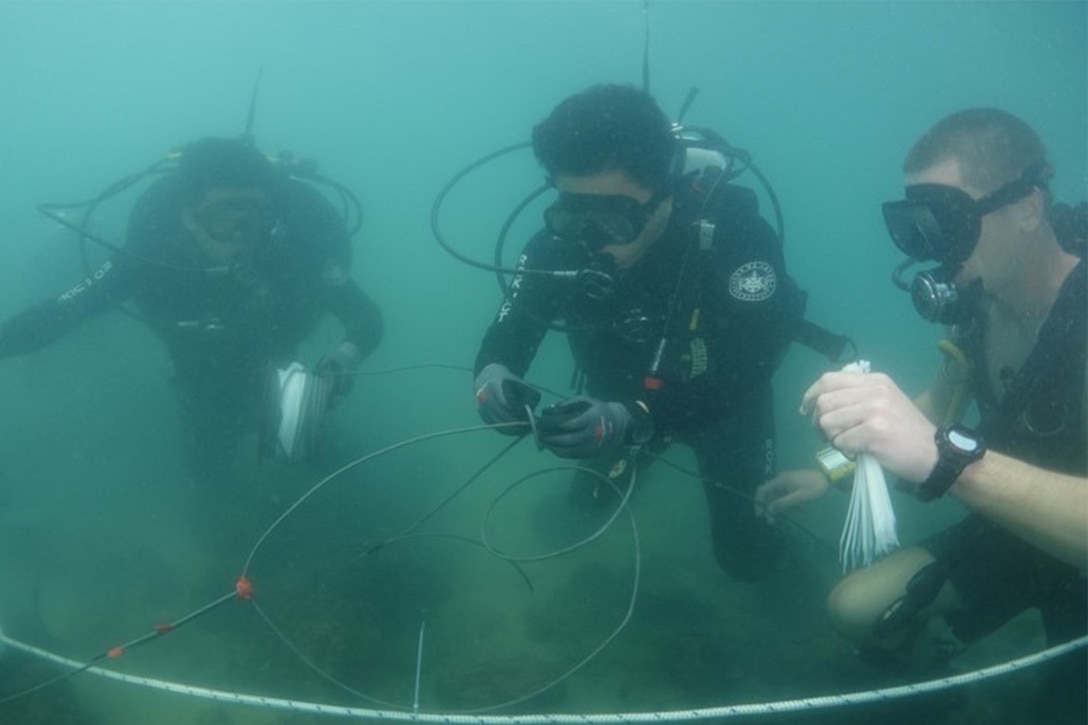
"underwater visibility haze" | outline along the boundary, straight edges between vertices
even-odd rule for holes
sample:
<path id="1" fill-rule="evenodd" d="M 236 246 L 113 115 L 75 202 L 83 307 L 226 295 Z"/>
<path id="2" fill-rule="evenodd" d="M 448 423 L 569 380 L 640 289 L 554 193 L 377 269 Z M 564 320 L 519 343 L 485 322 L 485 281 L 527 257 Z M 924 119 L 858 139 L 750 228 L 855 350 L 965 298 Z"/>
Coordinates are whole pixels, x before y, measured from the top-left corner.
<path id="1" fill-rule="evenodd" d="M 195 480 L 186 461 L 170 360 L 158 337 L 136 316 L 110 311 L 36 353 L 0 360 L 0 626 L 6 636 L 82 662 L 231 593 L 244 567 L 254 599 L 234 599 L 105 665 L 118 672 L 214 689 L 366 708 L 458 713 L 517 703 L 487 714 L 655 712 L 766 702 L 909 682 L 906 674 L 868 672 L 827 625 L 823 601 L 840 573 L 836 550 L 847 498 L 830 494 L 784 523 L 792 562 L 756 585 L 733 582 L 715 565 L 694 458 L 678 446 L 643 474 L 629 508 L 603 535 L 563 556 L 511 562 L 481 543 L 517 558 L 563 548 L 588 533 L 565 506 L 565 473 L 529 440 L 500 455 L 512 439 L 478 430 L 469 369 L 501 297 L 493 274 L 464 264 L 440 248 L 430 226 L 434 199 L 461 169 L 502 147 L 519 144 L 560 100 L 595 83 L 644 83 L 670 116 L 698 89 L 684 122 L 712 128 L 754 158 L 784 209 L 786 267 L 808 294 L 808 318 L 854 339 L 863 356 L 912 391 L 924 389 L 938 361 L 940 330 L 921 319 L 890 276 L 900 257 L 882 225 L 880 203 L 902 197 L 901 159 L 921 132 L 952 111 L 980 105 L 1008 109 L 1038 130 L 1056 168 L 1053 196 L 1070 203 L 1088 199 L 1088 3 L 1075 0 L 935 1 L 485 0 L 43 2 L 0 0 L 0 320 L 71 288 L 110 253 L 37 210 L 41 205 L 88 199 L 198 137 L 241 135 L 250 117 L 255 144 L 266 153 L 290 152 L 357 194 L 364 210 L 350 274 L 383 309 L 386 337 L 362 366 L 351 396 L 328 415 L 321 458 L 304 464 L 258 458 L 254 440 L 243 445 L 216 486 Z M 65 668 L 9 647 L 0 654 L 0 723 L 304 723 L 332 720 L 317 714 L 201 700 L 81 674 L 11 702 L 3 698 L 62 674 Z M 795 714 L 744 717 L 744 722 L 1034 724 L 1040 674 L 1031 669 L 929 696 Z M 459 253 L 488 264 L 506 216 L 545 178 L 526 149 L 484 164 L 451 189 L 441 208 L 441 231 Z M 795 344 L 775 379 L 779 468 L 809 467 L 822 442 L 797 410 L 802 392 L 831 363 Z M 950 674 L 966 673 L 1042 649 L 1041 627 L 1029 612 L 955 659 Z M 963 516 L 954 501 L 925 505 L 893 492 L 901 542 L 911 543 Z M 547 338 L 528 378 L 565 396 L 574 366 L 562 337 Z M 101 202 L 86 223 L 98 237 L 118 243 L 141 183 Z M 509 266 L 540 220 L 541 201 L 516 219 L 503 252 Z M 310 366 L 342 333 L 331 319 L 298 354 Z M 768 196 L 751 174 L 738 181 L 759 191 L 763 216 L 773 218 Z M 289 506 L 325 479 L 322 487 L 281 521 Z"/>

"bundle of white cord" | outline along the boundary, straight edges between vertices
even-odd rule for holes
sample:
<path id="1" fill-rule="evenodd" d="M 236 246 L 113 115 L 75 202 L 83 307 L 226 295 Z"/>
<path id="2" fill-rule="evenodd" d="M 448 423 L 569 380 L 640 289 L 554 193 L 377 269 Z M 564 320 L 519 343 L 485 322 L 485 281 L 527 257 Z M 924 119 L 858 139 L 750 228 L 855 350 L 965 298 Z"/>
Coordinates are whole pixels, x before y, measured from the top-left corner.
<path id="1" fill-rule="evenodd" d="M 857 456 L 855 473 L 848 513 L 840 541 L 840 560 L 845 572 L 868 566 L 876 559 L 889 553 L 899 545 L 896 530 L 896 521 L 882 468 L 872 455 L 863 453 Z M 870 361 L 860 360 L 843 367 L 844 371 L 869 373 Z"/>

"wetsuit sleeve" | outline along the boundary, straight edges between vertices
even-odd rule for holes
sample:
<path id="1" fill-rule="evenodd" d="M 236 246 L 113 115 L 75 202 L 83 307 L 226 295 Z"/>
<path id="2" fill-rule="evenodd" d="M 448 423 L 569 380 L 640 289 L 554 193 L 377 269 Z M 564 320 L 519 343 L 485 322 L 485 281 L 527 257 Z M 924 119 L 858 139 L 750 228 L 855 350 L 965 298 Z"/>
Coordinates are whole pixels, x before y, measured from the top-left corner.
<path id="1" fill-rule="evenodd" d="M 545 233 L 539 233 L 528 244 L 516 263 L 519 273 L 514 276 L 492 322 L 485 332 L 474 366 L 475 375 L 490 363 L 500 363 L 519 376 L 525 375 L 551 322 L 557 318 L 562 307 L 565 282 L 552 277 L 523 273 L 528 269 L 560 269 L 561 262 L 553 243 Z"/>
<path id="2" fill-rule="evenodd" d="M 684 353 L 692 360 L 688 381 L 666 387 L 651 405 L 654 421 L 672 429 L 711 424 L 733 415 L 744 415 L 766 392 L 791 340 L 791 330 L 803 311 L 803 297 L 787 274 L 778 236 L 758 213 L 754 196 L 744 195 L 716 230 L 714 252 L 708 264 L 693 320 L 689 320 L 691 350 Z"/>
<path id="3" fill-rule="evenodd" d="M 28 354 L 45 347 L 94 317 L 124 301 L 133 293 L 133 264 L 120 256 L 116 256 L 56 298 L 31 307 L 0 324 L 0 357 Z"/>
<path id="4" fill-rule="evenodd" d="M 380 307 L 349 275 L 352 253 L 351 241 L 344 218 L 321 192 L 304 182 L 291 179 L 279 191 L 279 211 L 286 227 L 281 232 L 291 239 L 302 258 L 298 265 L 311 280 L 319 280 L 321 297 L 327 310 L 333 314 L 344 327 L 344 341 L 352 343 L 356 347 L 361 359 L 367 357 L 377 348 L 384 334 L 384 322 Z"/>
<path id="5" fill-rule="evenodd" d="M 326 297 L 329 310 L 341 321 L 345 329 L 345 341 L 353 343 L 363 358 L 367 357 L 376 349 L 384 334 L 384 325 L 383 316 L 377 303 L 362 290 L 354 281 L 349 279 L 339 284 L 327 288 Z"/>

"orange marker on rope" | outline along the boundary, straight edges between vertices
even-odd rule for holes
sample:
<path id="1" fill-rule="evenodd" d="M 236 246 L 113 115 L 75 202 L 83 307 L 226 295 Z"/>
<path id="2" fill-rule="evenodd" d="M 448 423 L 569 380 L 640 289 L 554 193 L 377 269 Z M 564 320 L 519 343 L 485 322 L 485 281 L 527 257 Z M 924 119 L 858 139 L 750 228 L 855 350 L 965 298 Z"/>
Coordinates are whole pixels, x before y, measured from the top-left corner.
<path id="1" fill-rule="evenodd" d="M 241 576 L 236 583 L 235 590 L 238 598 L 248 602 L 253 596 L 253 585 L 246 577 Z"/>

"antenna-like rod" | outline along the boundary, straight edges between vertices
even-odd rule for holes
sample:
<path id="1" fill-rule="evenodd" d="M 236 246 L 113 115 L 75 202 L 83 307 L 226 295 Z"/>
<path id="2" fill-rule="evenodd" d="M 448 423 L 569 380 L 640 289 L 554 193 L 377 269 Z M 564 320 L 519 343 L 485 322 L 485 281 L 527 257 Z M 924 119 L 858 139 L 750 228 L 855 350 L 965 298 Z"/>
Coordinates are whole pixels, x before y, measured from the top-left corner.
<path id="1" fill-rule="evenodd" d="M 650 78 L 649 61 L 650 39 L 649 10 L 649 0 L 643 0 L 644 38 L 644 46 L 642 76 L 643 74 L 642 83 L 643 91 L 649 94 L 650 88 Z"/>
<path id="2" fill-rule="evenodd" d="M 260 83 L 263 73 L 263 68 L 259 70 L 252 90 L 246 123 L 242 139 L 251 144 L 254 143 L 253 129 L 255 118 L 257 101 Z"/>
<path id="3" fill-rule="evenodd" d="M 413 713 L 419 713 L 421 672 L 424 641 L 425 623 L 425 619 L 421 624 L 419 632 L 417 651 L 417 656 L 413 702 Z"/>
<path id="4" fill-rule="evenodd" d="M 677 124 L 682 123 L 682 121 L 687 112 L 690 108 L 699 92 L 698 88 L 693 86 L 689 88 L 688 92 L 677 116 Z"/>

